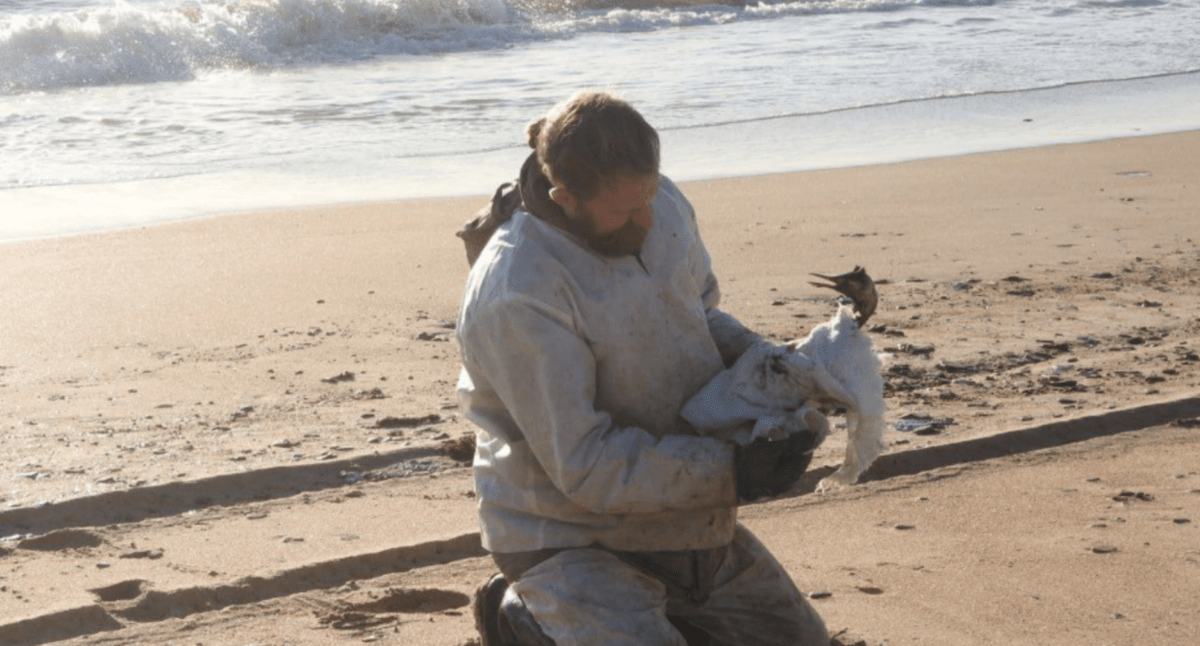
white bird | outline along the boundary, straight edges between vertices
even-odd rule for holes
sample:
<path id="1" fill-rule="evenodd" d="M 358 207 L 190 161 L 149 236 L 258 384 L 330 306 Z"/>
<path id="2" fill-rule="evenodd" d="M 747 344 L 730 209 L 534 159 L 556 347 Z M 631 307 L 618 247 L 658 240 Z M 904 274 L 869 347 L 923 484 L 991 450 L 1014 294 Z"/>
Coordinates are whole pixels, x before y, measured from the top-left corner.
<path id="1" fill-rule="evenodd" d="M 823 441 L 830 429 L 821 411 L 845 410 L 848 437 L 843 465 L 817 485 L 818 493 L 854 484 L 883 450 L 884 412 L 882 363 L 864 326 L 877 304 L 874 283 L 860 266 L 851 272 L 833 277 L 816 275 L 831 282 L 812 284 L 837 290 L 854 300 L 854 308 L 843 305 L 831 320 L 814 328 L 807 337 L 779 346 L 767 343 L 753 345 L 732 367 L 722 372 L 686 403 L 680 414 L 703 434 L 726 438 L 744 445 L 762 436 L 774 439 L 798 429 L 808 428 L 818 433 L 818 442 Z"/>

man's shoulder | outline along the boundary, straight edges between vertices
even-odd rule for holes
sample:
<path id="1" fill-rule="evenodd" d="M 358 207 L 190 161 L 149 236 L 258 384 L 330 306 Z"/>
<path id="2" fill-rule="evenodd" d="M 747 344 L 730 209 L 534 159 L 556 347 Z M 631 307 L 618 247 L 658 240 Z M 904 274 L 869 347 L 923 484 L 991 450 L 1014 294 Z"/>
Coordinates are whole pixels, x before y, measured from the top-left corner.
<path id="1" fill-rule="evenodd" d="M 678 185 L 665 174 L 659 174 L 659 184 L 660 190 L 666 189 L 670 192 L 678 195 L 682 197 L 682 192 Z"/>
<path id="2" fill-rule="evenodd" d="M 658 207 L 661 211 L 665 205 L 667 211 L 687 221 L 694 221 L 695 215 L 691 204 L 678 185 L 665 175 L 660 175 L 659 184 L 659 192 L 657 198 L 660 203 Z"/>
<path id="3" fill-rule="evenodd" d="M 674 200 L 686 202 L 687 200 L 678 185 L 666 175 L 660 174 L 658 184 L 659 196 L 668 198 Z"/>
<path id="4" fill-rule="evenodd" d="M 480 255 L 470 274 L 469 283 L 477 286 L 493 298 L 519 298 L 523 295 L 537 295 L 555 282 L 554 277 L 563 270 L 554 248 L 560 243 L 555 240 L 556 234 L 549 226 L 526 211 L 517 210 L 511 219 L 499 227 Z"/>
<path id="5" fill-rule="evenodd" d="M 509 220 L 498 229 L 489 243 L 488 253 L 492 255 L 494 264 L 491 271 L 502 270 L 508 273 L 520 273 L 532 264 L 544 269 L 547 262 L 553 263 L 553 258 L 557 255 L 556 248 L 563 244 L 563 234 L 552 226 L 523 209 L 518 209 Z"/>

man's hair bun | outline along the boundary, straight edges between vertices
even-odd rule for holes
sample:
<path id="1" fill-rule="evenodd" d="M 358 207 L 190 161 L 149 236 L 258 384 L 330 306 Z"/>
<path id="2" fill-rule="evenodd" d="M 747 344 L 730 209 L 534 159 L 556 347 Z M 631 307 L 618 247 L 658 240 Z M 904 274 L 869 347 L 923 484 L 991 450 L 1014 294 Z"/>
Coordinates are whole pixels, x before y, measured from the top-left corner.
<path id="1" fill-rule="evenodd" d="M 526 128 L 527 143 L 531 149 L 537 150 L 540 136 L 547 121 L 544 116 L 529 123 Z"/>

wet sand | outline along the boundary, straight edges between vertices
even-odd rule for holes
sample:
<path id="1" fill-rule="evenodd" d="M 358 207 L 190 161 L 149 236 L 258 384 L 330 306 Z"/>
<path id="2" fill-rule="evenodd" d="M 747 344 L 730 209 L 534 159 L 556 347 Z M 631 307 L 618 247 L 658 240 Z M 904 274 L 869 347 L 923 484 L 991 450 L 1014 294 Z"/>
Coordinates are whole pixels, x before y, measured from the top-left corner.
<path id="1" fill-rule="evenodd" d="M 0 443 L 0 643 L 324 644 L 370 642 L 461 646 L 473 636 L 467 596 L 491 569 L 478 544 L 470 469 L 452 448 L 472 431 L 454 405 L 458 360 L 452 334 L 467 264 L 454 232 L 484 198 L 462 198 L 239 214 L 140 229 L 2 245 L 0 343 Z M 876 345 L 887 352 L 888 449 L 857 488 L 814 495 L 815 482 L 836 467 L 843 437 L 835 432 L 801 483 L 783 499 L 747 507 L 742 518 L 775 552 L 845 644 L 1080 643 L 1191 643 L 1200 620 L 1199 534 L 1200 302 L 1200 132 L 894 164 L 686 184 L 722 284 L 725 308 L 775 340 L 796 339 L 834 313 L 829 294 L 808 284 L 808 272 L 835 273 L 864 264 L 879 284 L 880 309 L 871 322 Z"/>

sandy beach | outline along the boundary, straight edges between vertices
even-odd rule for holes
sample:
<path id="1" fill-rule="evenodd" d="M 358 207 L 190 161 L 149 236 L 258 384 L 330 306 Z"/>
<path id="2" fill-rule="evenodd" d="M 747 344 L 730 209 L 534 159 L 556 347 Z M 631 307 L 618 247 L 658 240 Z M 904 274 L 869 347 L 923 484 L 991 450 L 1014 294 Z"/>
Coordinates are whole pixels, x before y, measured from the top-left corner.
<path id="1" fill-rule="evenodd" d="M 99 234 L 0 245 L 0 447 L 0 644 L 387 644 L 465 646 L 474 638 L 468 595 L 493 569 L 479 545 L 471 470 L 460 449 L 473 430 L 455 406 L 458 351 L 452 335 L 468 265 L 455 231 L 486 199 L 473 197 L 236 214 Z M 799 485 L 780 499 L 745 507 L 741 515 L 810 595 L 841 646 L 1004 644 L 1182 645 L 1200 642 L 1200 343 L 1200 131 L 846 169 L 685 183 L 723 288 L 723 308 L 776 341 L 800 337 L 835 313 L 830 293 L 808 285 L 808 275 L 865 266 L 878 283 L 880 303 L 870 331 L 886 357 L 887 451 L 856 487 L 817 495 L 813 487 L 838 464 L 845 435 L 831 436 Z"/>

